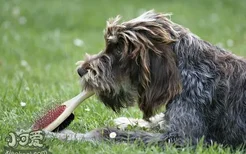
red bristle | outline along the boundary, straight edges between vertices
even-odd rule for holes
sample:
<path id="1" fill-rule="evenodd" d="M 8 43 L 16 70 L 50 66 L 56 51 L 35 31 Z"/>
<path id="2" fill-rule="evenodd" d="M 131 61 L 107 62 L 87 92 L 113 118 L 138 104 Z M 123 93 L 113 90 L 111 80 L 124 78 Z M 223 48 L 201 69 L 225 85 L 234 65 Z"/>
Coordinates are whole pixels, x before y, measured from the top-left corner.
<path id="1" fill-rule="evenodd" d="M 66 108 L 66 105 L 61 105 L 57 107 L 48 111 L 46 114 L 37 120 L 35 122 L 32 129 L 34 130 L 38 130 L 42 129 L 46 127 L 59 117 L 63 112 Z"/>

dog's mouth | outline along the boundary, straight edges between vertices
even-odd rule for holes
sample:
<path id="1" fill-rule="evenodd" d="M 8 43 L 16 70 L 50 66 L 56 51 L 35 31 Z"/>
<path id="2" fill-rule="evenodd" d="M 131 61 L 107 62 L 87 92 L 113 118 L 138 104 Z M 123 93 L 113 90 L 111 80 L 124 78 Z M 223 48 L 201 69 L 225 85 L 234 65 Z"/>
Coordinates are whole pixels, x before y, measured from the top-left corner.
<path id="1" fill-rule="evenodd" d="M 87 90 L 84 88 L 83 88 L 81 93 L 82 93 L 85 95 L 81 97 L 83 98 L 82 103 L 84 101 L 95 94 L 96 93 L 91 90 Z M 77 71 L 78 73 L 81 78 L 88 73 L 88 70 L 84 68 L 81 67 L 77 69 Z"/>

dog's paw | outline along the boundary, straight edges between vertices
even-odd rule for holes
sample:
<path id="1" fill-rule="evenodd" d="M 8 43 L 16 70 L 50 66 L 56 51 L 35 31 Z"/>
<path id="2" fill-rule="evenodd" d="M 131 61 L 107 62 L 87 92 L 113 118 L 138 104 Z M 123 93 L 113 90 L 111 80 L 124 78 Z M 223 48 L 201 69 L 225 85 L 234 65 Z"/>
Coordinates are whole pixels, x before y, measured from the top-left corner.
<path id="1" fill-rule="evenodd" d="M 146 121 L 142 119 L 137 119 L 124 117 L 121 117 L 114 119 L 114 122 L 117 127 L 118 128 L 122 130 L 124 130 L 129 126 L 133 127 L 148 128 L 150 127 L 149 122 Z"/>
<path id="2" fill-rule="evenodd" d="M 160 113 L 154 116 L 149 118 L 149 119 L 151 122 L 152 123 L 158 123 L 162 121 L 163 121 L 165 115 L 162 113 Z"/>
<path id="3" fill-rule="evenodd" d="M 135 126 L 136 124 L 134 119 L 132 118 L 123 117 L 119 117 L 119 118 L 114 119 L 114 123 L 117 127 L 118 128 L 122 130 L 124 130 L 129 126 Z"/>

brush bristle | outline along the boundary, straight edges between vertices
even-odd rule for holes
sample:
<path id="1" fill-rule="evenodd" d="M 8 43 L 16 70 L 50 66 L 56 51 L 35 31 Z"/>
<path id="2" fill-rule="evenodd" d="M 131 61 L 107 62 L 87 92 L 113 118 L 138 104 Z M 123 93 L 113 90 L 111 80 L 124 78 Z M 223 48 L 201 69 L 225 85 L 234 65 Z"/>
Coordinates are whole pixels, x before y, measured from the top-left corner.
<path id="1" fill-rule="evenodd" d="M 51 109 L 43 116 L 37 120 L 35 122 L 32 128 L 34 130 L 40 130 L 46 127 L 59 117 L 64 111 L 66 109 L 66 105 L 60 105 L 53 109 Z"/>

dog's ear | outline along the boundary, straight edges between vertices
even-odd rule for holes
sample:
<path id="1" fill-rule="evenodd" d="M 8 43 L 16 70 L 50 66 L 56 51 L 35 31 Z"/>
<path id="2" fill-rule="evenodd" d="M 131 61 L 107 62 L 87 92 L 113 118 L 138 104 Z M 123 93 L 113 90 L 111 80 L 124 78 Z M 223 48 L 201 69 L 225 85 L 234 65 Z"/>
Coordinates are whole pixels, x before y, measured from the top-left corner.
<path id="1" fill-rule="evenodd" d="M 161 55 L 151 50 L 147 52 L 148 56 L 146 55 L 144 60 L 143 58 L 143 60 L 146 66 L 144 67 L 148 67 L 149 73 L 149 83 L 146 88 L 144 84 L 142 87 L 144 88 L 140 88 L 139 106 L 142 111 L 143 111 L 144 115 L 144 119 L 147 119 L 153 115 L 155 111 L 163 105 L 166 104 L 172 100 L 175 96 L 181 92 L 181 83 L 177 66 L 175 56 L 171 50 L 170 46 L 166 45 L 168 44 L 164 44 L 159 47 L 165 50 L 166 51 L 163 51 Z M 143 76 L 142 76 L 141 78 L 147 78 Z M 139 79 L 142 80 L 144 79 Z"/>

